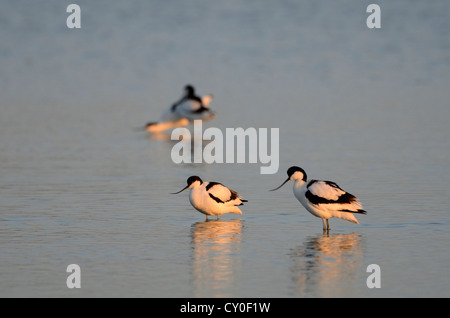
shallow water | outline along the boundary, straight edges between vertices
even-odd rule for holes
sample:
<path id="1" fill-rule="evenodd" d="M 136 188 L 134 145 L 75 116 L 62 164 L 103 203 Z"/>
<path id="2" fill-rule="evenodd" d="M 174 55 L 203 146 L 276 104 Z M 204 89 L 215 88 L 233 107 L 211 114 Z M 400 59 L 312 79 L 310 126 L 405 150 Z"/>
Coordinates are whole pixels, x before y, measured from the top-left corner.
<path id="1" fill-rule="evenodd" d="M 450 4 L 446 2 L 378 1 L 382 9 L 382 29 L 369 31 L 365 24 L 367 4 L 341 0 L 326 4 L 315 1 L 234 1 L 221 1 L 135 1 L 131 4 L 106 1 L 77 1 L 82 9 L 82 29 L 69 31 L 65 26 L 67 4 L 52 0 L 38 3 L 5 1 L 0 14 L 0 78 L 2 90 L 0 125 L 0 297 L 450 297 L 448 241 L 450 237 L 449 198 L 450 109 L 448 105 Z M 260 164 L 173 164 L 170 154 L 174 141 L 156 138 L 136 129 L 160 116 L 162 109 L 180 97 L 183 85 L 193 83 L 201 94 L 213 93 L 217 117 L 205 127 L 280 128 L 280 168 L 276 175 L 260 175 Z M 303 167 L 311 178 L 332 180 L 360 198 L 368 214 L 357 216 L 360 226 L 332 218 L 330 235 L 323 235 L 321 220 L 307 213 L 293 196 L 290 183 L 275 192 L 268 192 L 286 179 L 286 169 L 293 164 Z M 250 201 L 242 207 L 244 215 L 223 215 L 220 221 L 204 222 L 204 216 L 190 207 L 187 191 L 175 196 L 168 193 L 181 190 L 190 174 L 224 183 Z M 81 289 L 68 289 L 66 266 L 77 263 L 81 269 Z M 381 289 L 369 289 L 366 284 L 369 264 L 381 266 Z"/>

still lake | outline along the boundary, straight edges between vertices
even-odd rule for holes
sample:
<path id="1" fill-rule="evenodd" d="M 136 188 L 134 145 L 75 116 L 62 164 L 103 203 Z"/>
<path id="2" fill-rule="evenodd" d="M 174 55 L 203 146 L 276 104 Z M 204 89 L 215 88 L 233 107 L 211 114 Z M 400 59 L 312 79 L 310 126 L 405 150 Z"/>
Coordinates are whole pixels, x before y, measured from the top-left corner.
<path id="1" fill-rule="evenodd" d="M 367 29 L 366 22 L 368 1 L 198 1 L 75 1 L 81 8 L 81 29 L 66 28 L 66 6 L 72 2 L 49 0 L 37 2 L 4 0 L 0 14 L 0 69 L 0 297 L 449 297 L 450 187 L 450 37 L 450 1 L 377 1 L 381 8 L 381 29 Z M 174 143 L 170 138 L 156 138 L 137 128 L 159 118 L 162 111 L 181 96 L 183 86 L 192 83 L 200 94 L 212 93 L 216 118 L 203 127 L 279 128 L 279 171 L 275 174 L 260 174 L 261 164 L 173 164 L 170 154 Z M 360 225 L 332 218 L 330 235 L 323 235 L 321 220 L 309 214 L 292 195 L 292 182 L 275 192 L 268 192 L 286 179 L 286 169 L 293 164 L 303 167 L 310 178 L 331 180 L 360 198 L 368 214 L 357 216 Z M 191 175 L 222 183 L 239 192 L 248 202 L 242 207 L 243 215 L 225 214 L 220 221 L 208 221 L 189 204 L 187 191 L 177 195 L 168 194 L 182 189 Z M 68 264 L 78 264 L 81 269 L 81 289 L 68 289 L 66 284 Z M 371 289 L 366 286 L 368 265 L 377 263 L 381 270 L 381 288 Z"/>

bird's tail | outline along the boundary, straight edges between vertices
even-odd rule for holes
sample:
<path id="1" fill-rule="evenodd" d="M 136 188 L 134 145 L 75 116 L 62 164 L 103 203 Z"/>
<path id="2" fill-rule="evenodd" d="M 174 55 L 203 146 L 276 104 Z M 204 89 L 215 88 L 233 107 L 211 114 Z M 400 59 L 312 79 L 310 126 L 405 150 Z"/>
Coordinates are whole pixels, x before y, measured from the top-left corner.
<path id="1" fill-rule="evenodd" d="M 248 200 L 242 199 L 240 198 L 241 203 L 237 206 L 241 206 L 244 205 L 244 202 L 248 202 Z"/>
<path id="2" fill-rule="evenodd" d="M 230 209 L 230 213 L 232 213 L 242 215 L 242 212 L 237 206 L 233 206 L 231 210 Z"/>
<path id="3" fill-rule="evenodd" d="M 341 210 L 338 216 L 336 217 L 355 223 L 355 224 L 359 224 L 359 223 L 354 214 L 354 213 L 358 213 L 365 214 L 367 213 L 363 210 L 352 211 L 348 210 Z"/>

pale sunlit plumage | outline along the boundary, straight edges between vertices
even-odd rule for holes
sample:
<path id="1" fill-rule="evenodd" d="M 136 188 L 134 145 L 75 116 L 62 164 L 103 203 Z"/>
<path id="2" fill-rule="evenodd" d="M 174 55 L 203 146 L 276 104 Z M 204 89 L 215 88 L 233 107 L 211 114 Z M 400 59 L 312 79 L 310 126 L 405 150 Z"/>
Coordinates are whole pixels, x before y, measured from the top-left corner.
<path id="1" fill-rule="evenodd" d="M 340 188 L 336 183 L 330 181 L 312 180 L 308 182 L 306 172 L 300 167 L 293 166 L 287 170 L 288 178 L 278 187 L 270 191 L 273 191 L 278 189 L 290 180 L 295 181 L 293 188 L 294 195 L 307 210 L 316 217 L 322 218 L 324 231 L 330 229 L 328 220 L 333 217 L 340 218 L 358 224 L 360 224 L 353 213 L 366 214 L 366 211 L 362 209 L 362 205 L 356 197 Z"/>
<path id="2" fill-rule="evenodd" d="M 187 186 L 178 192 L 172 194 L 176 194 L 181 192 L 188 188 L 191 189 L 189 197 L 190 202 L 195 209 L 206 215 L 206 219 L 208 220 L 208 216 L 217 216 L 217 220 L 221 214 L 229 213 L 242 214 L 242 212 L 238 206 L 243 205 L 243 202 L 247 202 L 247 200 L 242 199 L 236 192 L 217 182 L 204 182 L 197 176 L 192 176 L 187 179 Z"/>

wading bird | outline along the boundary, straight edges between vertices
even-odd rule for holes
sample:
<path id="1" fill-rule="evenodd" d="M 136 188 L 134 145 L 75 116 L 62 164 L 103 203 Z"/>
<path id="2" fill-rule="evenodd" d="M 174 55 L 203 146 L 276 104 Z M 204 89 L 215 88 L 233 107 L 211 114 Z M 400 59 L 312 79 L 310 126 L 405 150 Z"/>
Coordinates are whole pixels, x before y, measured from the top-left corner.
<path id="1" fill-rule="evenodd" d="M 333 217 L 340 218 L 358 224 L 360 224 L 353 213 L 366 214 L 366 211 L 362 209 L 362 205 L 356 197 L 340 188 L 337 184 L 331 181 L 311 180 L 308 182 L 306 173 L 301 167 L 293 166 L 287 170 L 288 178 L 278 187 L 269 191 L 274 191 L 280 188 L 287 182 L 291 180 L 295 181 L 293 188 L 294 195 L 307 210 L 316 217 L 322 218 L 324 231 L 330 231 L 329 219 Z"/>
<path id="2" fill-rule="evenodd" d="M 242 214 L 242 212 L 238 206 L 243 205 L 243 202 L 247 202 L 247 200 L 242 199 L 237 193 L 220 183 L 216 182 L 204 182 L 197 176 L 192 176 L 187 179 L 187 186 L 178 192 L 171 194 L 176 194 L 181 192 L 188 188 L 191 189 L 189 197 L 189 201 L 194 208 L 200 212 L 206 215 L 206 220 L 208 220 L 208 216 L 217 216 L 217 220 L 221 214 L 229 213 Z"/>
<path id="3" fill-rule="evenodd" d="M 214 118 L 215 114 L 208 108 L 212 100 L 212 95 L 206 95 L 202 97 L 198 97 L 195 93 L 194 87 L 188 84 L 185 88 L 185 92 L 181 99 L 165 110 L 158 122 L 151 122 L 146 125 L 146 130 L 149 132 L 161 132 L 165 130 L 188 125 L 190 121 L 197 120 L 197 119 L 206 121 Z"/>

